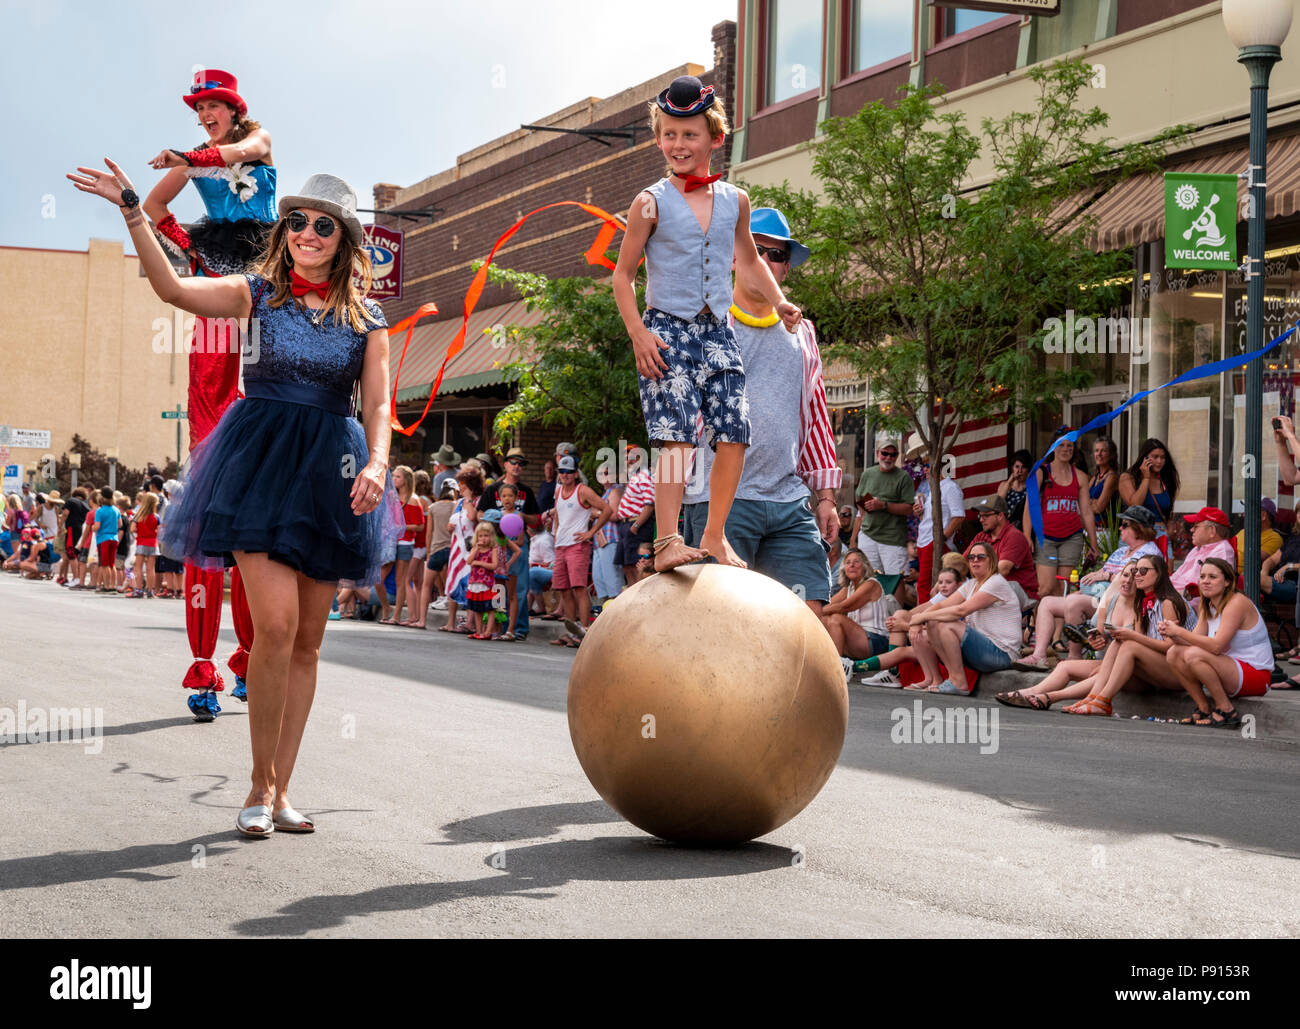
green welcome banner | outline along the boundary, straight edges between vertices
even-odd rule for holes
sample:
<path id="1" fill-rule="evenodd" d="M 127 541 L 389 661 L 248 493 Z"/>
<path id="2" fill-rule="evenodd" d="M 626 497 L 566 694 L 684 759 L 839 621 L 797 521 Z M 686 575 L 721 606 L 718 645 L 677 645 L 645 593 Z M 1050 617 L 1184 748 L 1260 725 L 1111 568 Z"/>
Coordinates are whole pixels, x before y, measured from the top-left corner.
<path id="1" fill-rule="evenodd" d="M 1164 178 L 1165 200 L 1165 267 L 1170 268 L 1193 269 L 1234 269 L 1238 267 L 1236 227 L 1237 176 L 1193 173 L 1165 173 Z"/>

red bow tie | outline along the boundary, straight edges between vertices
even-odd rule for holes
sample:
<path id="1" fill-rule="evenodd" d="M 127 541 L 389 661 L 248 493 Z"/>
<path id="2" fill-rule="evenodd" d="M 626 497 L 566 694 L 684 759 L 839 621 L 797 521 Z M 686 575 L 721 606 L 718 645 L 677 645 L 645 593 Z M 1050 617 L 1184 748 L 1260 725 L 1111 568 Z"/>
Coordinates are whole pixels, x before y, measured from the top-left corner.
<path id="1" fill-rule="evenodd" d="M 718 180 L 722 177 L 721 173 L 704 176 L 697 176 L 693 174 L 682 175 L 678 173 L 673 173 L 679 178 L 685 180 L 685 191 L 690 192 L 696 189 L 712 183 Z"/>
<path id="2" fill-rule="evenodd" d="M 291 293 L 296 298 L 300 298 L 314 291 L 322 300 L 326 299 L 331 284 L 328 280 L 318 283 L 311 282 L 302 277 L 295 271 L 291 271 Z"/>

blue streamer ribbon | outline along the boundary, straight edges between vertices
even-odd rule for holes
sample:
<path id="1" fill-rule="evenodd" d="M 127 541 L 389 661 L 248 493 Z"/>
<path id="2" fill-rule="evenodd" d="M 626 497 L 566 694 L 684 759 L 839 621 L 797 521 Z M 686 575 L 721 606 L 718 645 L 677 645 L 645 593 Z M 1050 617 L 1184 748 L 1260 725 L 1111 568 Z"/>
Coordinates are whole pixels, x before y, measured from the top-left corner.
<path id="1" fill-rule="evenodd" d="M 1257 351 L 1197 366 L 1162 384 L 1136 394 L 1113 411 L 1100 415 L 1079 428 L 1066 433 L 1053 443 L 1046 454 L 1038 460 L 1030 471 L 1026 484 L 1027 498 L 1036 545 L 1041 546 L 1044 538 L 1040 497 L 1036 473 L 1060 443 L 1066 441 L 1073 442 L 1086 433 L 1110 423 L 1129 407 L 1168 387 L 1220 374 L 1225 371 L 1242 366 L 1272 350 L 1298 330 L 1299 325 L 1290 328 Z"/>

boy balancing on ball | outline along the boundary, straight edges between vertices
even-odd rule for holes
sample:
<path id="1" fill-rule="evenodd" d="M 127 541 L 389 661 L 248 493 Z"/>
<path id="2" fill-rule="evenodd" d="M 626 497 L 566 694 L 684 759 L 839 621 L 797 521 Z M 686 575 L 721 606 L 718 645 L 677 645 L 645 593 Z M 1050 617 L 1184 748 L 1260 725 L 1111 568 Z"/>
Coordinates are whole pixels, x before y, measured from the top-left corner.
<path id="1" fill-rule="evenodd" d="M 739 482 L 750 434 L 743 367 L 736 339 L 725 318 L 732 301 L 730 272 L 733 260 L 758 286 L 791 332 L 802 317 L 799 309 L 787 301 L 766 264 L 759 259 L 749 230 L 750 210 L 747 194 L 708 172 L 711 152 L 721 147 L 729 127 L 720 101 L 692 75 L 675 79 L 650 108 L 652 129 L 671 174 L 639 193 L 632 204 L 614 276 L 614 295 L 633 345 L 649 439 L 662 449 L 655 484 L 655 571 L 664 571 L 712 554 L 723 563 L 744 566 L 726 540 L 723 529 Z M 711 505 L 699 549 L 686 546 L 676 529 L 683 496 L 685 458 L 695 444 L 697 418 L 701 412 L 715 457 L 709 481 Z M 643 253 L 647 264 L 646 310 L 643 318 L 637 310 L 634 280 Z"/>

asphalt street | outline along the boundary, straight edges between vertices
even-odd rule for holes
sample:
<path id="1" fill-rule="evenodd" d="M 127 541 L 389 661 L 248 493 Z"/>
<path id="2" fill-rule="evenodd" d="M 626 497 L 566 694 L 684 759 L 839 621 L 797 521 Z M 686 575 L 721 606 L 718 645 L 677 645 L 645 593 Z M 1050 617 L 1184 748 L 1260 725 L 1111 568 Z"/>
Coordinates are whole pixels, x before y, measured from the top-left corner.
<path id="1" fill-rule="evenodd" d="M 960 704 L 986 719 L 987 742 L 928 743 L 907 723 L 917 698 L 896 691 L 853 689 L 848 735 L 838 768 L 818 798 L 794 820 L 761 840 L 733 849 L 692 850 L 658 841 L 620 819 L 590 788 L 570 745 L 564 700 L 574 652 L 535 641 L 513 646 L 354 622 L 331 622 L 325 637 L 317 696 L 291 792 L 295 806 L 317 820 L 317 834 L 245 841 L 233 831 L 250 767 L 246 709 L 234 701 L 212 725 L 193 723 L 179 684 L 189 661 L 180 602 L 99 597 L 0 575 L 0 727 L 28 718 L 0 747 L 5 832 L 0 837 L 0 934 L 6 937 L 591 936 L 1293 936 L 1300 932 L 1300 905 L 1293 884 L 1300 852 L 1296 744 L 1221 731 L 999 708 L 988 698 L 925 698 L 922 713 Z M 60 742 L 31 729 L 33 714 L 74 707 L 102 712 L 102 737 Z M 227 612 L 216 656 L 222 664 L 235 645 Z"/>

